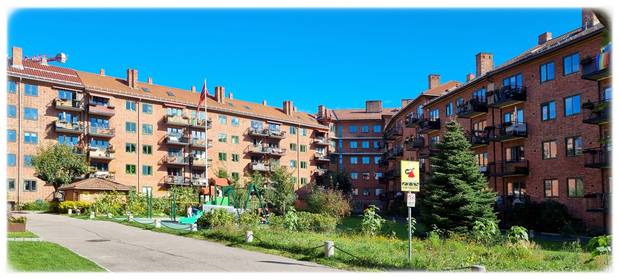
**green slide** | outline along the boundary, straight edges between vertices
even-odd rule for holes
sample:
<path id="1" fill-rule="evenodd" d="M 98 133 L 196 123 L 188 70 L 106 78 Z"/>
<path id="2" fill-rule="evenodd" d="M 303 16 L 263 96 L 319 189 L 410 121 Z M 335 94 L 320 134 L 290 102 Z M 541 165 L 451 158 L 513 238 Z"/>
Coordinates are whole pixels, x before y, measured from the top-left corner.
<path id="1" fill-rule="evenodd" d="M 202 216 L 203 212 L 199 210 L 197 212 L 193 213 L 192 217 L 185 217 L 179 218 L 179 223 L 182 224 L 195 224 L 200 217 Z"/>

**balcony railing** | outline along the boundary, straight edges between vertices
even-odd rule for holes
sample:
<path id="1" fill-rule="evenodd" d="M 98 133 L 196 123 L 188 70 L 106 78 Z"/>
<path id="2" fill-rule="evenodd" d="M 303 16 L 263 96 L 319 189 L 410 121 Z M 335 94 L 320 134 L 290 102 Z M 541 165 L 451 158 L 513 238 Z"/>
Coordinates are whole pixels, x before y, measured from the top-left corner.
<path id="1" fill-rule="evenodd" d="M 56 120 L 55 123 L 55 131 L 59 133 L 66 133 L 79 134 L 84 132 L 84 125 L 79 123 L 70 122 L 66 122 L 62 120 Z"/>
<path id="2" fill-rule="evenodd" d="M 207 159 L 202 157 L 194 157 L 192 161 L 192 166 L 197 167 L 205 167 L 207 164 Z"/>
<path id="3" fill-rule="evenodd" d="M 386 159 L 391 160 L 391 159 L 395 159 L 403 156 L 403 147 L 399 145 L 396 146 L 387 150 L 386 155 Z"/>
<path id="4" fill-rule="evenodd" d="M 89 103 L 89 113 L 94 115 L 109 116 L 113 116 L 115 113 L 114 106 L 110 104 L 103 104 Z"/>
<path id="5" fill-rule="evenodd" d="M 607 213 L 610 208 L 611 194 L 607 192 L 606 193 L 600 192 L 591 192 L 593 193 L 588 193 L 583 196 L 586 200 L 586 210 L 589 212 L 602 212 Z"/>
<path id="6" fill-rule="evenodd" d="M 479 167 L 478 165 L 480 173 L 484 175 L 485 176 L 489 176 L 489 169 L 487 165 L 480 165 Z"/>
<path id="7" fill-rule="evenodd" d="M 405 126 L 409 128 L 413 128 L 417 127 L 418 123 L 422 118 L 422 116 L 420 116 L 416 113 L 409 113 L 406 117 L 405 122 Z"/>
<path id="8" fill-rule="evenodd" d="M 316 137 L 313 142 L 315 143 L 313 144 L 320 145 L 325 145 L 323 146 L 329 145 L 329 142 L 327 138 L 321 137 Z"/>
<path id="9" fill-rule="evenodd" d="M 501 124 L 491 130 L 492 131 L 490 139 L 496 141 L 506 141 L 515 139 L 526 138 L 528 135 L 527 123 L 519 122 L 506 122 L 508 123 Z"/>
<path id="10" fill-rule="evenodd" d="M 405 149 L 409 151 L 420 149 L 424 147 L 425 142 L 423 137 L 422 136 L 419 136 L 415 137 L 411 137 L 406 139 L 404 145 L 405 145 Z"/>
<path id="11" fill-rule="evenodd" d="M 54 99 L 54 105 L 56 109 L 62 110 L 75 111 L 83 111 L 84 109 L 84 102 L 80 99 L 69 99 L 67 100 L 59 98 Z"/>
<path id="12" fill-rule="evenodd" d="M 328 170 L 323 168 L 317 168 L 314 173 L 315 175 L 320 176 L 321 176 L 327 173 Z"/>
<path id="13" fill-rule="evenodd" d="M 182 126 L 186 126 L 190 124 L 189 119 L 187 116 L 183 115 L 179 115 L 173 114 L 175 115 L 165 115 L 165 120 L 164 122 L 169 125 Z"/>
<path id="14" fill-rule="evenodd" d="M 207 120 L 205 119 L 191 118 L 190 120 L 189 118 L 190 127 L 198 129 L 205 129 L 207 124 Z"/>
<path id="15" fill-rule="evenodd" d="M 167 133 L 166 136 L 166 143 L 170 145 L 187 145 L 189 144 L 189 140 L 184 134 L 180 133 Z"/>
<path id="16" fill-rule="evenodd" d="M 478 131 L 474 130 L 467 133 L 466 136 L 468 139 L 472 147 L 476 147 L 484 145 L 488 145 L 490 140 L 489 141 L 490 136 L 489 132 L 487 130 L 483 131 Z"/>
<path id="17" fill-rule="evenodd" d="M 114 128 L 110 128 L 96 127 L 91 126 L 90 128 L 89 126 L 89 130 L 88 134 L 91 136 L 98 137 L 104 137 L 108 138 L 116 136 L 115 135 L 115 130 Z"/>
<path id="18" fill-rule="evenodd" d="M 258 145 L 251 145 L 249 146 L 248 147 L 248 152 L 252 153 L 261 154 L 267 155 L 282 156 L 286 153 L 286 149 L 284 149 L 277 147 L 266 146 Z"/>
<path id="19" fill-rule="evenodd" d="M 285 137 L 285 133 L 284 131 L 268 129 L 269 128 L 257 128 L 252 127 L 248 128 L 248 135 L 253 136 L 276 138 L 281 139 Z"/>
<path id="20" fill-rule="evenodd" d="M 390 140 L 394 139 L 399 136 L 402 136 L 403 132 L 403 127 L 401 126 L 394 126 L 392 127 L 386 131 L 385 130 L 385 135 L 384 137 L 385 139 Z"/>
<path id="21" fill-rule="evenodd" d="M 477 98 L 475 98 L 468 101 L 457 106 L 457 113 L 458 117 L 465 118 L 472 118 L 484 114 L 488 112 L 488 107 L 486 99 L 482 100 Z"/>
<path id="22" fill-rule="evenodd" d="M 167 175 L 164 179 L 164 183 L 168 185 L 189 185 L 191 180 L 190 178 L 179 175 Z"/>
<path id="23" fill-rule="evenodd" d="M 267 172 L 271 171 L 271 167 L 270 163 L 260 162 L 251 162 L 250 165 L 250 169 L 254 171 Z"/>
<path id="24" fill-rule="evenodd" d="M 604 124 L 609 122 L 609 118 L 611 114 L 611 105 L 610 101 L 603 101 L 599 102 L 587 102 L 582 105 L 582 108 L 591 112 L 584 115 L 583 123 L 599 125 Z"/>
<path id="25" fill-rule="evenodd" d="M 207 121 L 206 126 L 207 124 L 207 129 L 211 129 L 212 127 L 212 122 L 211 118 L 208 118 Z"/>
<path id="26" fill-rule="evenodd" d="M 611 46 L 607 45 L 600 50 L 602 51 L 595 56 L 587 58 L 581 61 L 582 67 L 582 78 L 584 79 L 597 81 L 611 76 L 610 65 L 611 61 Z"/>
<path id="27" fill-rule="evenodd" d="M 498 176 L 502 177 L 517 176 L 524 176 L 529 175 L 529 160 L 522 160 L 520 161 L 501 161 L 496 163 L 494 162 L 488 164 L 488 171 L 490 176 Z"/>
<path id="28" fill-rule="evenodd" d="M 426 133 L 432 131 L 438 130 L 441 128 L 440 119 L 438 118 L 433 120 L 427 119 L 425 119 L 419 122 L 419 128 L 418 133 Z"/>
<path id="29" fill-rule="evenodd" d="M 510 86 L 505 86 L 498 90 L 491 92 L 492 96 L 492 101 L 491 106 L 499 108 L 512 105 L 526 101 L 526 87 L 518 86 L 512 86 L 508 85 Z"/>
<path id="30" fill-rule="evenodd" d="M 165 155 L 163 159 L 163 160 L 165 164 L 174 165 L 188 165 L 189 163 L 189 157 L 185 156 L 173 155 Z"/>
<path id="31" fill-rule="evenodd" d="M 113 147 L 109 146 L 108 148 L 99 148 L 93 147 L 89 148 L 89 158 L 94 159 L 111 160 L 115 158 L 114 154 L 115 152 Z"/>
<path id="32" fill-rule="evenodd" d="M 212 148 L 213 146 L 213 140 L 207 140 L 207 148 Z"/>
<path id="33" fill-rule="evenodd" d="M 314 155 L 314 159 L 318 161 L 326 162 L 330 162 L 330 157 L 324 153 L 318 153 L 318 152 Z"/>
<path id="34" fill-rule="evenodd" d="M 584 150 L 583 152 L 585 160 L 584 166 L 588 168 L 610 168 L 611 149 L 607 147 L 599 147 L 597 148 L 593 148 Z"/>
<path id="35" fill-rule="evenodd" d="M 191 179 L 192 185 L 199 186 L 207 186 L 208 181 L 206 177 L 198 176 L 193 176 Z"/>
<path id="36" fill-rule="evenodd" d="M 203 138 L 192 138 L 191 141 L 191 145 L 192 147 L 203 148 L 207 146 L 207 140 Z M 208 140 L 211 141 L 208 143 L 212 145 L 212 140 Z"/>

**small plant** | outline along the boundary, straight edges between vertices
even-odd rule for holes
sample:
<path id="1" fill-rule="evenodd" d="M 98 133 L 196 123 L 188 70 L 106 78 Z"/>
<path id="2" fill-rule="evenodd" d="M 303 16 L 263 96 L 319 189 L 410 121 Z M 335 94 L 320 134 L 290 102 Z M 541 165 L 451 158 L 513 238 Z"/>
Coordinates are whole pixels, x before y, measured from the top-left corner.
<path id="1" fill-rule="evenodd" d="M 292 208 L 289 208 L 284 216 L 283 224 L 284 228 L 290 231 L 295 231 L 299 229 L 299 218 L 297 214 L 295 209 L 291 207 Z"/>
<path id="2" fill-rule="evenodd" d="M 246 211 L 239 215 L 238 222 L 239 226 L 245 229 L 253 229 L 257 227 L 259 225 L 260 221 L 260 217 L 256 212 L 250 211 Z"/>
<path id="3" fill-rule="evenodd" d="M 27 218 L 23 216 L 16 217 L 11 215 L 9 218 L 9 223 L 18 224 L 26 223 L 27 222 Z"/>
<path id="4" fill-rule="evenodd" d="M 507 235 L 508 241 L 512 244 L 526 243 L 530 241 L 529 240 L 527 229 L 523 227 L 519 226 L 512 226 L 509 230 Z"/>
<path id="5" fill-rule="evenodd" d="M 492 245 L 496 243 L 500 234 L 499 228 L 496 222 L 489 220 L 484 221 L 476 221 L 473 226 L 472 233 L 474 240 L 479 243 L 486 245 Z"/>
<path id="6" fill-rule="evenodd" d="M 589 251 L 591 251 L 591 258 L 587 261 L 589 262 L 593 261 L 596 257 L 601 256 L 610 255 L 612 250 L 612 240 L 611 235 L 604 235 L 598 236 L 593 238 L 589 241 L 587 246 Z M 608 257 L 607 260 L 608 262 Z"/>
<path id="7" fill-rule="evenodd" d="M 371 205 L 364 211 L 364 215 L 362 220 L 361 229 L 363 234 L 373 236 L 377 234 L 381 230 L 382 226 L 385 221 L 377 212 L 379 209 L 375 205 Z"/>
<path id="8" fill-rule="evenodd" d="M 59 203 L 59 210 L 64 213 L 68 212 L 69 209 L 72 209 L 73 211 L 86 212 L 92 205 L 92 203 L 85 201 L 64 201 Z"/>
<path id="9" fill-rule="evenodd" d="M 33 202 L 25 203 L 21 206 L 22 211 L 23 210 L 38 211 L 46 211 L 50 210 L 50 203 L 46 201 L 39 199 Z"/>
<path id="10" fill-rule="evenodd" d="M 411 228 L 411 236 L 413 237 L 415 235 L 417 222 L 415 218 L 411 217 L 410 230 Z M 407 221 L 409 221 L 408 219 Z M 409 225 L 409 222 L 408 223 Z"/>
<path id="11" fill-rule="evenodd" d="M 202 225 L 212 228 L 224 227 L 229 226 L 234 224 L 234 215 L 230 213 L 226 210 L 221 208 L 214 209 L 205 216 L 205 220 L 202 221 Z"/>

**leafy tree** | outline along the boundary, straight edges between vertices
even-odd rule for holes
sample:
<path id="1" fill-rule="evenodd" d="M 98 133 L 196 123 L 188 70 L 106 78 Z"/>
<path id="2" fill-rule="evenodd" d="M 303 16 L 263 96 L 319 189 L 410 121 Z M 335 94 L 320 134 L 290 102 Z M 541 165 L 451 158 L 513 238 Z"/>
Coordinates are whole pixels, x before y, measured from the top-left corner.
<path id="1" fill-rule="evenodd" d="M 287 171 L 286 167 L 279 166 L 273 169 L 269 179 L 270 181 L 270 187 L 266 188 L 265 198 L 267 202 L 273 206 L 277 214 L 285 214 L 288 207 L 293 206 L 296 199 L 297 198 L 294 187 L 294 177 Z"/>
<path id="2" fill-rule="evenodd" d="M 463 233 L 472 229 L 476 221 L 485 223 L 490 221 L 497 222 L 497 218 L 493 209 L 496 194 L 489 190 L 486 179 L 480 172 L 475 162 L 474 156 L 459 124 L 453 120 L 446 124 L 447 130 L 441 142 L 437 144 L 439 150 L 437 154 L 432 154 L 430 160 L 432 169 L 431 174 L 422 189 L 422 197 L 420 201 L 421 219 L 427 225 L 435 225 L 441 230 Z"/>
<path id="3" fill-rule="evenodd" d="M 350 176 L 350 174 L 343 171 L 341 172 L 333 172 L 329 171 L 325 177 L 327 177 L 327 181 L 323 181 L 327 188 L 340 191 L 346 195 L 350 195 L 352 190 L 352 182 Z"/>
<path id="4" fill-rule="evenodd" d="M 308 207 L 308 211 L 315 213 L 324 214 L 336 217 L 344 217 L 350 215 L 351 208 L 349 200 L 345 198 L 340 190 L 326 189 L 325 190 L 315 187 L 307 198 Z"/>
<path id="5" fill-rule="evenodd" d="M 32 159 L 32 163 L 35 169 L 36 176 L 54 187 L 54 193 L 56 194 L 60 186 L 70 183 L 75 179 L 88 173 L 89 171 L 89 166 L 85 157 L 74 153 L 72 148 L 66 145 L 59 144 L 49 146 L 40 148 L 37 153 Z M 56 195 L 54 195 L 54 200 L 56 200 Z"/>

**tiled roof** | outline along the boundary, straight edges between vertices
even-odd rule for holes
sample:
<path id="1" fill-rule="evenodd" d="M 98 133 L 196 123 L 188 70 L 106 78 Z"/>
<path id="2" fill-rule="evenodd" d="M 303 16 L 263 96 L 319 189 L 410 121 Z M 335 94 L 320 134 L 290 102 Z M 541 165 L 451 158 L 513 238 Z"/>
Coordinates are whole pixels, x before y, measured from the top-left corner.
<path id="1" fill-rule="evenodd" d="M 92 190 L 115 191 L 130 191 L 131 187 L 126 185 L 122 184 L 116 182 L 101 178 L 89 178 L 74 182 L 70 184 L 66 185 L 60 187 L 59 190 Z"/>
<path id="2" fill-rule="evenodd" d="M 216 177 L 215 178 L 211 178 L 209 182 L 209 185 L 220 186 L 228 186 L 230 185 L 230 181 L 226 178 L 222 178 Z"/>
<path id="3" fill-rule="evenodd" d="M 37 62 L 27 60 L 23 60 L 23 69 L 18 68 L 10 66 L 7 67 L 9 74 L 17 74 L 15 75 L 34 77 L 42 79 L 53 82 L 60 82 L 78 86 L 82 85 L 80 78 L 74 70 L 67 68 L 60 67 L 48 65 L 43 65 Z"/>
<path id="4" fill-rule="evenodd" d="M 330 109 L 328 113 L 330 113 L 333 120 L 381 120 L 383 116 L 387 115 L 390 116 L 396 113 L 399 110 L 396 108 L 385 108 L 380 112 L 366 112 L 365 108 L 361 109 Z"/>

